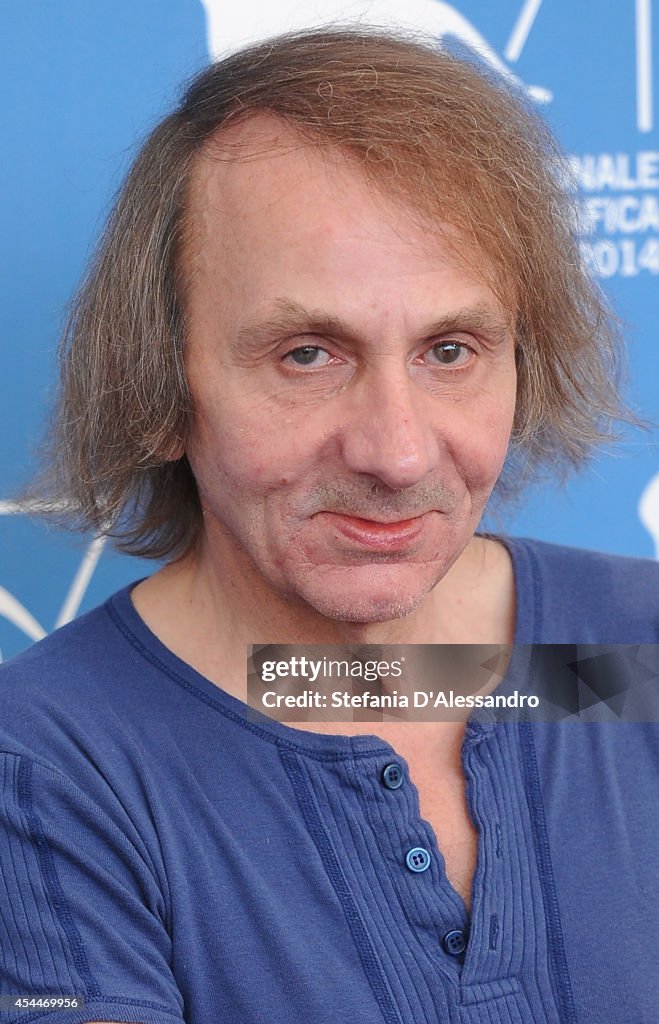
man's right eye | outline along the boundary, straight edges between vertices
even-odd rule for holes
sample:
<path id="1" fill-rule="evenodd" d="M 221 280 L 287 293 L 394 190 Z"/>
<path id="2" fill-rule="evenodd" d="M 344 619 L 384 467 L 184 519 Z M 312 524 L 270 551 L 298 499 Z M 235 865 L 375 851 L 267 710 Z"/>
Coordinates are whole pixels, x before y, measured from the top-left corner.
<path id="1" fill-rule="evenodd" d="M 284 356 L 284 360 L 292 363 L 297 366 L 304 367 L 313 366 L 315 367 L 327 365 L 331 358 L 330 354 L 325 350 L 318 346 L 302 346 L 291 351 Z"/>

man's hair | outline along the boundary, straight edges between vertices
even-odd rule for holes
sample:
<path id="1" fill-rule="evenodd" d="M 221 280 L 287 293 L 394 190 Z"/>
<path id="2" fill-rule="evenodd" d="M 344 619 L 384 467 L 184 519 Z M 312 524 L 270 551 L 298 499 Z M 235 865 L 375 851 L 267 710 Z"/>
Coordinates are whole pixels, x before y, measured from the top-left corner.
<path id="1" fill-rule="evenodd" d="M 583 462 L 594 446 L 612 437 L 612 420 L 628 417 L 616 394 L 623 347 L 617 326 L 583 264 L 576 232 L 576 199 L 567 181 L 566 163 L 552 135 L 526 99 L 476 63 L 451 56 L 425 40 L 361 28 L 310 31 L 282 36 L 236 53 L 204 70 L 189 86 L 180 104 L 148 137 L 121 190 L 92 265 L 73 304 L 61 349 L 62 387 L 49 442 L 51 510 L 64 508 L 80 526 L 107 532 L 124 551 L 150 557 L 176 557 L 188 551 L 200 534 L 203 514 L 188 458 L 166 461 L 188 435 L 194 413 L 184 369 L 186 250 L 190 233 L 191 172 L 200 150 L 221 152 L 222 130 L 264 112 L 276 116 L 305 141 L 350 157 L 373 186 L 420 216 L 430 229 L 446 221 L 466 243 L 466 254 L 483 253 L 498 273 L 498 285 L 514 298 L 518 396 L 510 453 L 495 492 L 509 500 L 527 481 L 548 470 L 560 477 Z"/>

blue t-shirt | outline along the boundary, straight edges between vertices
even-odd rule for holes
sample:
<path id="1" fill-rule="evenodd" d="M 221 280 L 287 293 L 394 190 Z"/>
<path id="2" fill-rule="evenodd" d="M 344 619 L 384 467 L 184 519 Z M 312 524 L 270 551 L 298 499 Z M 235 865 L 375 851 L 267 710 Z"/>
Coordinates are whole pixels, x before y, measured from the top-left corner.
<path id="1" fill-rule="evenodd" d="M 462 751 L 470 811 L 480 833 L 471 916 L 447 879 L 433 830 L 420 818 L 417 793 L 403 757 L 377 736 L 332 736 L 294 729 L 258 715 L 187 666 L 155 638 L 134 610 L 128 589 L 2 667 L 0 686 L 0 994 L 83 994 L 86 1009 L 12 1013 L 0 1010 L 0 1021 L 66 1024 L 95 1020 L 172 1024 L 337 1024 L 438 1024 L 655 1024 L 659 1010 L 659 845 L 656 807 L 659 794 L 659 729 L 655 723 L 468 723 Z M 518 644 L 655 643 L 659 638 L 659 565 L 518 540 L 507 542 L 516 568 Z M 511 671 L 525 674 L 516 652 Z"/>

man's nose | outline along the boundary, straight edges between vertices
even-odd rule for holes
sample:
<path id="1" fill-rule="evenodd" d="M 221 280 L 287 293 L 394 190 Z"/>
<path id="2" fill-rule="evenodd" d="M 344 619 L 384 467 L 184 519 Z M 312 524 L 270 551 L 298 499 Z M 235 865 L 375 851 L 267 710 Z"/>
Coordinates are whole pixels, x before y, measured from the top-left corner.
<path id="1" fill-rule="evenodd" d="M 397 373 L 372 375 L 364 378 L 352 389 L 342 429 L 344 463 L 352 472 L 374 476 L 393 489 L 410 487 L 422 481 L 437 465 L 440 454 L 440 444 L 428 405 L 432 398 L 416 385 L 406 370 Z"/>

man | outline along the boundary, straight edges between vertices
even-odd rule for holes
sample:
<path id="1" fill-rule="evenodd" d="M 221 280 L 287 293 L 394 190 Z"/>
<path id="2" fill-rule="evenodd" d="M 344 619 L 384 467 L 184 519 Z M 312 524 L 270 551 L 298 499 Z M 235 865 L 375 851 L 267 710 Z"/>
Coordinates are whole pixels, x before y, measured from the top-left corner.
<path id="1" fill-rule="evenodd" d="M 476 533 L 493 490 L 507 496 L 541 465 L 579 464 L 619 412 L 608 377 L 620 344 L 580 263 L 556 148 L 533 113 L 479 70 L 417 43 L 361 30 L 289 36 L 238 54 L 204 73 L 147 142 L 127 181 L 70 324 L 55 450 L 59 499 L 135 553 L 168 560 L 165 567 L 6 666 L 3 681 L 1 851 L 7 912 L 2 918 L 3 992 L 82 994 L 86 1006 L 51 1012 L 53 1021 L 319 1022 L 646 1020 L 658 994 L 651 953 L 657 934 L 655 831 L 646 807 L 658 791 L 653 726 L 623 724 L 574 729 L 471 721 L 279 722 L 249 713 L 245 700 L 246 644 L 496 644 L 651 644 L 658 639 L 657 565 Z M 528 649 L 516 646 L 507 676 L 531 678 Z"/>

